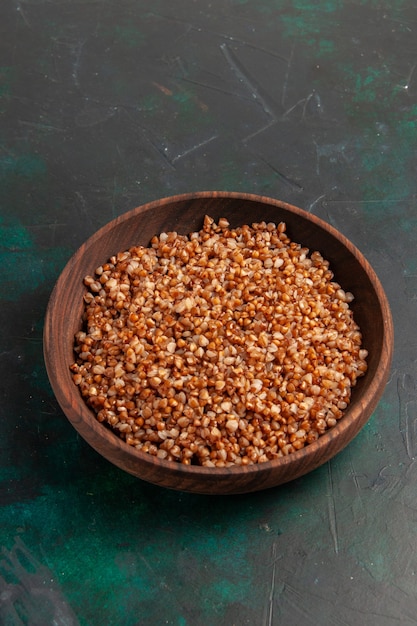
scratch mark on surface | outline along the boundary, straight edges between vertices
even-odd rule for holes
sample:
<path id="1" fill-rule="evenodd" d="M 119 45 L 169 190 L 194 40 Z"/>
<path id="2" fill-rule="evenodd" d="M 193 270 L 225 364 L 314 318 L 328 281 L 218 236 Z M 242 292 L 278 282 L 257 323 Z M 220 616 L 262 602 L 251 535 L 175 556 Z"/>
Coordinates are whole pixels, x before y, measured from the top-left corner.
<path id="1" fill-rule="evenodd" d="M 145 139 L 150 145 L 163 159 L 166 164 L 175 171 L 175 166 L 172 162 L 168 155 L 168 148 L 164 145 L 160 145 L 158 139 L 153 136 L 152 130 L 148 127 L 144 125 L 139 125 L 131 114 L 126 106 L 120 108 L 121 113 L 128 118 L 134 127 Z"/>
<path id="2" fill-rule="evenodd" d="M 181 78 L 182 81 L 214 91 L 227 95 L 236 96 L 237 94 L 231 90 L 229 90 L 209 84 L 199 80 L 195 80 L 188 78 Z M 248 98 L 244 98 L 248 100 L 250 99 Z"/>
<path id="3" fill-rule="evenodd" d="M 294 42 L 291 48 L 290 55 L 287 64 L 287 68 L 286 73 L 284 79 L 282 90 L 281 104 L 284 109 L 286 105 L 285 103 L 286 101 L 288 85 L 290 72 L 293 61 L 294 55 L 295 45 Z"/>
<path id="4" fill-rule="evenodd" d="M 281 172 L 273 165 L 267 160 L 259 155 L 257 155 L 260 161 L 266 165 L 273 170 L 280 180 L 293 189 L 299 192 L 304 190 L 302 186 L 298 183 Z"/>
<path id="5" fill-rule="evenodd" d="M 219 46 L 229 65 L 239 80 L 247 89 L 251 93 L 252 97 L 261 107 L 266 115 L 272 120 L 276 121 L 276 116 L 273 110 L 269 105 L 265 97 L 261 95 L 260 90 L 255 81 L 250 75 L 237 58 L 228 45 L 223 43 Z"/>
<path id="6" fill-rule="evenodd" d="M 260 51 L 270 56 L 288 63 L 288 59 L 283 55 L 276 52 L 249 42 L 245 39 L 227 34 L 227 32 L 223 32 L 205 27 L 204 29 L 185 20 L 182 20 L 173 16 L 166 15 L 159 13 L 150 13 L 149 15 L 162 19 L 186 26 L 188 32 L 194 31 L 199 33 L 203 31 L 208 34 L 217 36 L 228 41 L 240 44 L 245 47 Z M 252 22 L 250 22 L 251 26 Z"/>
<path id="7" fill-rule="evenodd" d="M 253 49 L 259 51 L 272 57 L 280 60 L 288 64 L 289 63 L 289 59 L 280 54 L 262 47 L 250 43 L 244 40 L 241 40 L 237 38 L 233 38 L 233 40 L 243 44 L 245 47 Z"/>
<path id="8" fill-rule="evenodd" d="M 88 203 L 84 197 L 81 192 L 77 191 L 76 190 L 75 195 L 78 201 L 76 204 L 77 208 L 79 209 L 79 213 L 87 218 L 88 222 L 93 225 L 93 221 L 89 212 L 89 207 Z"/>
<path id="9" fill-rule="evenodd" d="M 339 554 L 339 547 L 337 526 L 336 509 L 335 505 L 334 488 L 331 461 L 328 461 L 327 465 L 328 467 L 328 480 L 329 484 L 328 505 L 328 515 L 330 531 L 333 541 L 334 548 L 335 554 Z"/>
<path id="10" fill-rule="evenodd" d="M 358 479 L 358 476 L 354 468 L 351 460 L 350 459 L 351 473 L 352 477 L 355 487 L 358 496 L 360 500 L 361 498 L 360 487 Z"/>
<path id="11" fill-rule="evenodd" d="M 65 131 L 65 129 L 46 124 L 39 123 L 26 121 L 24 120 L 18 120 L 18 124 L 22 126 L 25 126 L 33 128 L 36 130 L 42 131 L 63 132 Z"/>
<path id="12" fill-rule="evenodd" d="M 412 67 L 410 71 L 406 80 L 406 83 L 403 88 L 408 91 L 409 90 L 412 83 L 413 78 L 416 67 L 417 67 L 417 63 L 415 63 Z"/>
<path id="13" fill-rule="evenodd" d="M 393 380 L 397 378 L 398 374 L 398 372 L 397 368 L 393 367 L 388 378 L 386 385 L 387 387 L 391 384 Z"/>
<path id="14" fill-rule="evenodd" d="M 320 201 L 321 200 L 326 197 L 326 194 L 322 194 L 319 196 L 312 202 L 310 204 L 307 208 L 307 211 L 311 213 L 312 213 L 314 209 Z"/>
<path id="15" fill-rule="evenodd" d="M 152 566 L 151 566 L 149 562 L 143 554 L 139 553 L 139 557 L 146 567 L 150 573 L 154 576 L 156 576 L 156 573 Z"/>
<path id="16" fill-rule="evenodd" d="M 396 205 L 404 201 L 400 198 L 391 200 L 389 199 L 383 199 L 379 199 L 365 200 L 333 200 L 326 201 L 326 206 L 330 206 L 334 204 L 341 205 L 350 205 L 354 204 L 356 205 L 379 204 L 384 203 L 384 205 L 389 205 L 394 204 Z"/>
<path id="17" fill-rule="evenodd" d="M 55 247 L 56 243 L 56 234 L 58 223 L 56 219 L 55 222 L 48 225 L 50 229 L 51 233 L 51 246 L 54 247 Z"/>
<path id="18" fill-rule="evenodd" d="M 180 77 L 184 79 L 188 74 L 188 71 L 185 64 L 180 56 L 176 56 L 173 60 L 173 61 L 178 68 L 180 73 Z"/>
<path id="19" fill-rule="evenodd" d="M 406 469 L 405 476 L 404 484 L 408 484 L 408 481 L 412 481 L 414 482 L 416 475 L 416 470 L 417 462 L 415 458 L 409 465 Z M 417 511 L 417 507 L 413 510 Z M 409 503 L 408 506 L 410 506 Z"/>
<path id="20" fill-rule="evenodd" d="M 195 624 L 195 609 L 181 597 L 181 594 L 178 594 L 171 584 L 171 579 L 167 580 L 159 570 L 154 568 L 146 557 L 140 552 L 139 553 L 135 552 L 133 558 L 138 557 L 148 572 L 154 587 L 159 589 L 158 597 L 160 602 L 172 607 L 174 611 L 175 611 L 184 618 L 182 623 L 191 624 Z M 126 563 L 125 558 L 121 553 L 121 565 Z"/>
<path id="21" fill-rule="evenodd" d="M 31 26 L 22 7 L 20 2 L 18 0 L 16 3 L 16 9 L 17 11 L 21 16 L 25 24 L 28 28 L 31 28 Z"/>
<path id="22" fill-rule="evenodd" d="M 3 558 L 0 562 L 0 623 L 21 626 L 25 624 L 52 624 L 56 626 L 80 626 L 77 617 L 63 595 L 58 584 L 55 580 L 53 572 L 34 557 L 19 537 L 10 551 L 2 547 L 2 554 Z"/>
<path id="23" fill-rule="evenodd" d="M 406 452 L 410 460 L 415 459 L 416 425 L 416 388 L 411 374 L 404 374 L 398 377 L 397 384 L 397 392 L 399 400 L 399 426 Z"/>
<path id="24" fill-rule="evenodd" d="M 297 102 L 284 112 L 282 116 L 281 115 L 281 120 L 283 120 L 294 110 L 299 106 L 305 103 L 306 99 L 307 98 L 303 98 L 297 101 Z"/>
<path id="25" fill-rule="evenodd" d="M 275 591 L 276 577 L 276 565 L 277 559 L 276 548 L 276 544 L 274 541 L 272 548 L 273 563 L 272 568 L 271 584 L 270 589 L 269 595 L 268 612 L 268 626 L 272 626 L 273 622 L 273 607 Z"/>
<path id="26" fill-rule="evenodd" d="M 298 623 L 321 624 L 322 622 L 317 621 L 312 614 L 309 603 L 316 597 L 321 597 L 314 594 L 310 594 L 310 598 L 307 598 L 305 592 L 302 592 L 286 582 L 285 586 L 287 603 L 292 607 L 294 616 L 298 613 L 304 618 L 302 619 L 296 619 L 294 623 Z M 324 598 L 322 600 L 326 601 Z"/>
<path id="27" fill-rule="evenodd" d="M 402 477 L 396 477 L 391 474 L 386 474 L 386 470 L 390 470 L 390 466 L 383 466 L 379 472 L 377 477 L 372 485 L 372 490 L 381 494 L 383 493 L 387 498 L 391 498 L 397 494 L 402 485 L 403 479 Z"/>
<path id="28" fill-rule="evenodd" d="M 316 109 L 322 114 L 322 108 L 321 99 L 319 95 L 316 91 L 312 91 L 309 95 L 304 98 L 302 98 L 284 112 L 280 118 L 282 121 L 289 116 L 290 113 L 302 105 L 302 109 L 301 114 L 300 121 L 305 121 L 307 116 L 307 110 L 309 103 L 313 100 L 316 104 Z"/>
<path id="29" fill-rule="evenodd" d="M 73 59 L 72 66 L 72 78 L 76 87 L 80 87 L 79 78 L 79 72 L 81 61 L 82 54 L 83 50 L 86 40 L 75 40 L 61 39 L 54 36 L 52 39 L 56 45 L 60 45 L 64 46 L 68 48 Z"/>
<path id="30" fill-rule="evenodd" d="M 354 466 L 351 458 L 350 457 L 349 462 L 351 470 L 350 471 L 355 489 L 357 498 L 357 502 L 359 503 L 361 519 L 365 519 L 366 515 L 363 502 L 362 491 L 359 481 L 360 476 L 358 475 Z"/>
<path id="31" fill-rule="evenodd" d="M 306 116 L 307 107 L 312 98 L 316 97 L 315 96 L 315 92 L 311 92 L 306 98 L 304 104 L 302 114 L 302 118 L 300 119 L 304 120 Z"/>
<path id="32" fill-rule="evenodd" d="M 329 159 L 330 162 L 334 162 L 339 161 L 340 157 L 346 162 L 344 163 L 349 163 L 351 160 L 345 152 L 348 147 L 348 142 L 341 142 L 337 144 L 322 144 L 320 145 L 313 141 L 316 149 L 316 173 L 319 177 L 320 173 L 320 165 L 322 157 Z"/>
<path id="33" fill-rule="evenodd" d="M 169 166 L 175 171 L 175 166 L 172 161 L 168 154 L 168 150 L 167 146 L 161 145 L 158 142 L 158 140 L 152 138 L 150 132 L 146 129 L 142 129 L 146 139 L 150 144 Z"/>
<path id="34" fill-rule="evenodd" d="M 254 132 L 247 136 L 242 139 L 242 142 L 245 144 L 252 139 L 270 128 L 276 124 L 276 121 L 274 120 L 263 126 L 259 128 Z"/>
<path id="35" fill-rule="evenodd" d="M 72 75 L 74 82 L 77 87 L 80 87 L 79 78 L 79 71 L 81 60 L 82 52 L 86 41 L 76 42 L 76 43 L 72 48 L 74 58 Z"/>
<path id="36" fill-rule="evenodd" d="M 183 158 L 193 152 L 210 143 L 216 139 L 218 135 L 214 135 L 209 138 L 197 144 L 186 150 L 180 154 L 179 154 L 171 160 L 172 164 L 176 163 L 179 160 Z"/>
<path id="37" fill-rule="evenodd" d="M 145 131 L 145 135 L 147 140 L 150 144 L 158 153 L 169 166 L 171 168 L 175 170 L 175 166 L 172 161 L 173 160 L 169 158 L 168 153 L 168 148 L 165 146 L 160 146 L 157 141 L 150 138 L 148 134 Z"/>

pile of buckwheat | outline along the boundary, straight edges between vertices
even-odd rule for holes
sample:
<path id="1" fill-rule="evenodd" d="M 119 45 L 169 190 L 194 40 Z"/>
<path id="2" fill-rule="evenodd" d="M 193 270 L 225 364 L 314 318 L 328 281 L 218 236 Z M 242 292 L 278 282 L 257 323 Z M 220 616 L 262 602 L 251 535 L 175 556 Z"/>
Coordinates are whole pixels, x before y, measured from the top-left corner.
<path id="1" fill-rule="evenodd" d="M 71 366 L 74 381 L 99 421 L 113 428 L 129 445 L 162 459 L 212 467 L 258 463 L 285 456 L 311 443 L 338 422 L 349 403 L 355 381 L 366 372 L 367 351 L 361 348 L 361 334 L 348 303 L 354 298 L 335 282 L 328 263 L 319 252 L 311 252 L 287 237 L 285 224 L 259 223 L 232 229 L 226 219 L 205 218 L 202 230 L 185 236 L 169 231 L 153 238 L 149 247 L 135 247 L 119 253 L 97 269 L 94 276 L 87 276 L 83 328 L 75 337 L 76 362 Z"/>

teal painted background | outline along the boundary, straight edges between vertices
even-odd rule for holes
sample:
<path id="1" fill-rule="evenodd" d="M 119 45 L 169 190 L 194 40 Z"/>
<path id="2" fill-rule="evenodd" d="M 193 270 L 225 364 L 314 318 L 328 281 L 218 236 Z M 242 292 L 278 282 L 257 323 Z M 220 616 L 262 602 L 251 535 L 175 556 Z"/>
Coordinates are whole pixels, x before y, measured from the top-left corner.
<path id="1" fill-rule="evenodd" d="M 0 7 L 0 326 L 1 330 L 0 481 L 0 623 L 9 626 L 83 625 L 266 626 L 282 624 L 387 626 L 417 622 L 417 407 L 416 390 L 417 252 L 417 23 L 413 1 L 355 0 L 221 0 L 209 4 L 190 0 L 3 1 Z M 390 382 L 371 420 L 347 449 L 317 471 L 281 488 L 245 496 L 207 497 L 163 490 L 128 476 L 104 461 L 79 438 L 58 408 L 45 373 L 42 351 L 43 318 L 52 286 L 72 252 L 100 226 L 133 207 L 158 197 L 202 189 L 240 190 L 268 195 L 299 205 L 334 224 L 362 250 L 377 270 L 391 303 L 396 330 L 396 347 Z"/>

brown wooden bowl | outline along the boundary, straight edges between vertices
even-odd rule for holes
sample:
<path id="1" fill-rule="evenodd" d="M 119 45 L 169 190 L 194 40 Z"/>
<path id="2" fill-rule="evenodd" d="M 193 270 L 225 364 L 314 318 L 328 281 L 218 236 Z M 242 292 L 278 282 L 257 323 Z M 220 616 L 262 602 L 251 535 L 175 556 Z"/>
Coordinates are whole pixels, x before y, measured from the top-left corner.
<path id="1" fill-rule="evenodd" d="M 354 438 L 370 417 L 384 390 L 389 372 L 393 349 L 393 331 L 391 314 L 385 293 L 374 271 L 364 257 L 348 239 L 322 220 L 298 208 L 277 200 L 248 194 L 221 192 L 201 192 L 158 200 L 132 210 L 107 224 L 85 242 L 69 261 L 59 278 L 51 296 L 47 311 L 44 332 L 44 353 L 48 375 L 55 395 L 64 413 L 78 432 L 97 452 L 123 470 L 144 480 L 168 488 L 206 494 L 236 494 L 266 489 L 292 480 L 313 470 L 337 454 Z M 172 229 L 184 235 L 199 229 L 206 214 L 216 219 L 226 217 L 235 226 L 261 221 L 272 222 L 286 221 L 289 237 L 312 250 L 318 250 L 330 263 L 336 279 L 344 289 L 356 295 L 351 307 L 363 334 L 363 345 L 368 351 L 368 370 L 353 389 L 350 404 L 341 420 L 315 442 L 298 451 L 277 460 L 243 467 L 211 468 L 160 460 L 129 445 L 98 421 L 83 399 L 71 376 L 70 365 L 75 359 L 73 349 L 75 333 L 81 328 L 84 286 L 83 279 L 114 254 L 135 245 L 148 245 L 154 235 Z"/>

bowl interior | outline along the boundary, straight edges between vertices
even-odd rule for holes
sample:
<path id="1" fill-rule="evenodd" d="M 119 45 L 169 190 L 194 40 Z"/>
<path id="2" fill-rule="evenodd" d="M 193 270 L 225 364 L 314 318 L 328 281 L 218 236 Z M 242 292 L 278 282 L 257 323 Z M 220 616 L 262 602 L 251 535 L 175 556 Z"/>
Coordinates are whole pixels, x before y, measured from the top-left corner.
<path id="1" fill-rule="evenodd" d="M 49 303 L 45 324 L 44 340 L 45 360 L 51 384 L 61 407 L 80 434 L 105 457 L 129 472 L 170 487 L 202 491 L 184 483 L 184 474 L 206 479 L 208 483 L 217 485 L 217 492 L 222 492 L 222 484 L 226 485 L 243 471 L 238 467 L 214 469 L 180 465 L 169 462 L 158 462 L 158 475 L 150 478 L 143 466 L 154 463 L 155 459 L 128 446 L 96 420 L 92 412 L 86 405 L 72 379 L 69 367 L 74 360 L 73 346 L 74 334 L 81 328 L 82 300 L 84 291 L 83 276 L 90 274 L 113 254 L 135 245 L 147 245 L 155 234 L 172 230 L 185 234 L 200 229 L 205 214 L 215 218 L 226 217 L 235 226 L 261 221 L 278 223 L 284 221 L 291 239 L 309 248 L 311 252 L 317 249 L 330 262 L 335 278 L 346 291 L 350 291 L 356 296 L 351 306 L 363 336 L 363 345 L 368 351 L 368 371 L 353 389 L 351 403 L 337 426 L 306 448 L 276 461 L 245 468 L 248 486 L 239 491 L 251 490 L 284 482 L 318 466 L 343 448 L 365 423 L 374 409 L 386 383 L 392 354 L 392 322 L 386 297 L 375 273 L 361 254 L 346 238 L 321 220 L 297 208 L 275 200 L 243 194 L 205 192 L 170 198 L 139 207 L 108 224 L 86 241 L 70 260 L 59 278 Z M 176 477 L 171 484 L 167 484 L 163 475 L 167 472 Z M 268 476 L 265 486 L 259 476 L 263 473 Z M 229 484 L 225 492 L 233 492 Z M 294 472 L 288 469 L 289 464 L 294 466 Z M 275 483 L 269 476 L 275 473 Z M 342 441 L 334 443 L 340 435 Z"/>

